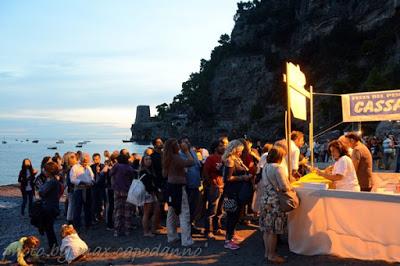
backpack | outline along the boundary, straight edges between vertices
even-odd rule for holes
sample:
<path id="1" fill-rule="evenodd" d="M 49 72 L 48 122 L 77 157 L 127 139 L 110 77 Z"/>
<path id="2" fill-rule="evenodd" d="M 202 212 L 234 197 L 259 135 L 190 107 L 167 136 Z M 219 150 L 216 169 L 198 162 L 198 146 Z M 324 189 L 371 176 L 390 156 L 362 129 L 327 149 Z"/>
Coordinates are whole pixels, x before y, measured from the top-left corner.
<path id="1" fill-rule="evenodd" d="M 137 206 L 143 206 L 145 202 L 146 192 L 145 186 L 141 180 L 147 174 L 143 174 L 139 179 L 134 179 L 131 184 L 128 194 L 127 198 L 127 202 Z"/>

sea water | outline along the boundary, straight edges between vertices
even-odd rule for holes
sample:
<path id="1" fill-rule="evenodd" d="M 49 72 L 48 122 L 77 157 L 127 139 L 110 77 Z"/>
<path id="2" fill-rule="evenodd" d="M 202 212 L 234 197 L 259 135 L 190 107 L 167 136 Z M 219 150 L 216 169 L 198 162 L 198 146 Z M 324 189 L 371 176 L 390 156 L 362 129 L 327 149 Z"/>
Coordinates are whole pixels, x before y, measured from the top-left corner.
<path id="1" fill-rule="evenodd" d="M 57 144 L 58 139 L 38 139 L 40 143 L 32 143 L 33 138 L 28 140 L 16 138 L 13 139 L 9 138 L 4 140 L 8 142 L 5 144 L 0 144 L 0 185 L 14 184 L 17 183 L 18 175 L 24 158 L 29 158 L 32 162 L 34 168 L 40 172 L 40 164 L 43 157 L 48 156 L 53 156 L 57 151 L 62 157 L 65 152 L 71 151 L 75 152 L 79 150 L 91 154 L 96 153 L 100 153 L 102 157 L 102 161 L 104 160 L 103 153 L 106 149 L 111 152 L 115 150 L 128 149 L 130 153 L 138 153 L 142 155 L 145 149 L 150 146 L 150 143 L 124 143 L 119 139 L 74 139 L 64 140 L 64 144 Z M 79 143 L 87 140 L 91 141 L 81 147 L 83 148 L 74 147 Z M 57 149 L 48 149 L 48 147 L 57 147 Z"/>

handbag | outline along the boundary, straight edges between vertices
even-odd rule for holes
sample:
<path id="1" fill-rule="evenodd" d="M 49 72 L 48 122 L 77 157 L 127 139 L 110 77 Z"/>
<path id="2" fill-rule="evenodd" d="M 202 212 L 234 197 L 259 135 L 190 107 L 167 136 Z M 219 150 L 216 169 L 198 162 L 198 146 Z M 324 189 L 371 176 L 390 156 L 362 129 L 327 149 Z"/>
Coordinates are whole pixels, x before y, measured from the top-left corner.
<path id="1" fill-rule="evenodd" d="M 146 174 L 143 174 L 139 179 L 135 179 L 133 180 L 128 193 L 127 198 L 127 202 L 137 206 L 143 206 L 145 202 L 146 191 L 143 182 L 141 181 L 142 179 Z"/>
<path id="2" fill-rule="evenodd" d="M 299 204 L 299 199 L 296 192 L 293 190 L 289 190 L 291 191 L 277 191 L 279 200 L 280 208 L 283 212 L 289 212 L 293 210 L 294 209 L 298 208 Z"/>
<path id="3" fill-rule="evenodd" d="M 223 207 L 226 212 L 235 212 L 237 209 L 238 208 L 236 200 L 232 198 L 229 198 L 225 197 L 223 201 Z"/>
<path id="4" fill-rule="evenodd" d="M 277 193 L 279 201 L 279 205 L 280 209 L 284 212 L 289 212 L 293 210 L 294 209 L 298 208 L 300 201 L 297 195 L 296 191 L 292 190 L 286 191 L 280 190 L 279 185 L 278 187 L 278 182 L 276 179 L 275 174 L 273 178 L 267 178 L 268 182 L 272 185 Z M 269 177 L 267 167 L 266 170 L 267 177 Z M 276 180 L 271 180 L 274 179 Z"/>

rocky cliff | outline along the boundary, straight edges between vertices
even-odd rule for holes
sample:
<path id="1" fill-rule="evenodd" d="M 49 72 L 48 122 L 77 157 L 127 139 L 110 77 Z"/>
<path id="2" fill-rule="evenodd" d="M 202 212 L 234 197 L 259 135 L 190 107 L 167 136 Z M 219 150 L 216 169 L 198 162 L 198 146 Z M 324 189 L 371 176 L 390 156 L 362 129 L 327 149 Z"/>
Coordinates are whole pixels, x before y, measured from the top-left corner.
<path id="1" fill-rule="evenodd" d="M 282 81 L 285 61 L 291 61 L 300 65 L 305 72 L 309 82 L 317 92 L 339 93 L 391 89 L 397 89 L 400 82 L 400 10 L 400 1 L 391 0 L 266 0 L 238 3 L 238 12 L 234 15 L 235 25 L 231 34 L 221 36 L 220 44 L 212 51 L 210 60 L 201 60 L 200 72 L 192 74 L 182 86 L 182 92 L 168 105 L 158 106 L 159 112 L 158 119 L 162 125 L 172 130 L 156 131 L 152 135 L 171 135 L 188 134 L 203 143 L 223 132 L 227 133 L 233 137 L 247 135 L 265 140 L 273 140 L 284 135 L 285 86 Z M 338 97 L 320 97 L 316 96 L 315 106 L 316 132 L 341 120 L 340 102 Z M 185 114 L 189 117 L 184 127 L 176 128 L 172 126 L 167 114 Z M 293 127 L 307 131 L 307 124 L 295 120 Z"/>

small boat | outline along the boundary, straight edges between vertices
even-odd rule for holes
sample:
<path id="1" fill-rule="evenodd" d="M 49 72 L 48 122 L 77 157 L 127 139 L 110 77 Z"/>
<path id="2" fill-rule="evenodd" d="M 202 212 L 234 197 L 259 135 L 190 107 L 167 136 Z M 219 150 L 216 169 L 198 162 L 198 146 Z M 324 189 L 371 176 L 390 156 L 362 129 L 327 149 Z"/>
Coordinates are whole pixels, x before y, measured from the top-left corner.
<path id="1" fill-rule="evenodd" d="M 130 139 L 128 140 L 122 140 L 123 143 L 129 143 L 134 141 Z"/>
<path id="2" fill-rule="evenodd" d="M 51 147 L 47 147 L 47 149 L 56 150 L 58 148 L 55 146 L 49 146 Z"/>
<path id="3" fill-rule="evenodd" d="M 83 145 L 82 144 L 78 144 L 74 147 L 78 148 L 82 148 Z"/>
<path id="4" fill-rule="evenodd" d="M 2 141 L 2 144 L 7 144 L 7 141 Z"/>
<path id="5" fill-rule="evenodd" d="M 60 144 L 64 144 L 64 141 L 63 140 L 59 140 L 55 143 Z"/>
<path id="6" fill-rule="evenodd" d="M 39 143 L 39 140 L 33 140 L 32 143 Z"/>
<path id="7" fill-rule="evenodd" d="M 26 142 L 29 142 L 29 139 L 26 139 Z"/>

